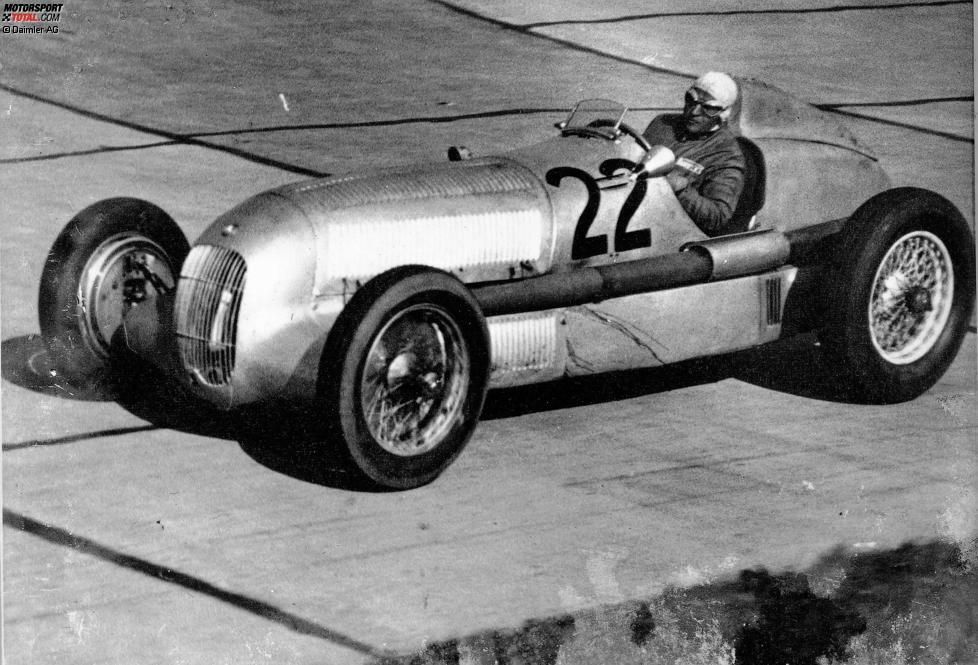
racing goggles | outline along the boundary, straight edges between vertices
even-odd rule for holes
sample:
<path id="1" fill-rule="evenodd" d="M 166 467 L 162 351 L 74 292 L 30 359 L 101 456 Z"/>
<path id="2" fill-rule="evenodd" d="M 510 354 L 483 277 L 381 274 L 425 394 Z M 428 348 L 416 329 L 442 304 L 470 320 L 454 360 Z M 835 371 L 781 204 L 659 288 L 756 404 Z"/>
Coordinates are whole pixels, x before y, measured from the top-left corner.
<path id="1" fill-rule="evenodd" d="M 686 109 L 692 111 L 698 106 L 707 117 L 716 117 L 726 110 L 725 106 L 720 105 L 713 101 L 706 101 L 700 98 L 699 94 L 693 87 L 686 92 L 684 100 Z"/>

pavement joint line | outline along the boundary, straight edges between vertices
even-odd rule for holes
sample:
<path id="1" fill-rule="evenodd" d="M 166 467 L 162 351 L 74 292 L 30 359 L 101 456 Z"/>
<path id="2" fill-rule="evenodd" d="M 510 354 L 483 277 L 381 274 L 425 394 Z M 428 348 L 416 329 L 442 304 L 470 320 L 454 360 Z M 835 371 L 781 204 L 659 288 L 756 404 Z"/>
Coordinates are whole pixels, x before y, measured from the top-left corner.
<path id="1" fill-rule="evenodd" d="M 0 449 L 4 452 L 8 452 L 30 448 L 63 445 L 85 440 L 143 432 L 159 429 L 156 425 L 142 425 L 72 435 L 42 440 L 34 440 L 16 443 L 4 443 Z"/>
<path id="2" fill-rule="evenodd" d="M 816 104 L 815 107 L 827 112 L 857 119 L 869 121 L 930 135 L 958 142 L 969 143 L 974 144 L 974 138 L 927 128 L 911 124 L 879 117 L 862 113 L 844 110 L 833 105 L 822 105 Z"/>
<path id="3" fill-rule="evenodd" d="M 65 529 L 49 525 L 4 507 L 3 514 L 4 525 L 38 537 L 53 544 L 68 547 L 122 567 L 215 598 L 258 616 L 275 622 L 298 633 L 320 638 L 384 662 L 399 658 L 398 654 L 386 649 L 377 648 L 256 599 L 219 588 L 201 579 L 107 547 L 87 538 L 73 534 Z M 471 534 L 463 540 L 476 540 L 481 537 L 495 536 L 522 527 L 514 525 L 477 534 Z M 583 514 L 590 517 L 598 517 L 619 512 L 621 508 L 602 510 Z M 395 547 L 378 552 L 371 552 L 368 556 L 385 555 L 409 548 Z M 440 545 L 459 541 L 443 539 L 433 544 Z M 328 561 L 341 561 L 349 557 L 340 557 Z M 362 553 L 354 556 L 362 557 Z"/>
<path id="4" fill-rule="evenodd" d="M 446 116 L 424 116 L 368 121 L 333 123 L 313 123 L 298 125 L 287 125 L 179 134 L 175 134 L 176 138 L 166 141 L 128 146 L 105 146 L 84 150 L 26 157 L 0 159 L 0 164 L 15 164 L 50 160 L 68 157 L 87 156 L 112 152 L 127 151 L 187 144 L 191 141 L 206 137 L 230 136 L 252 134 L 329 129 L 349 129 L 371 127 L 379 127 L 430 123 L 434 124 L 455 122 L 473 119 L 539 114 L 567 114 L 569 107 L 551 108 L 518 108 L 476 112 Z M 677 107 L 629 107 L 630 111 L 648 112 L 655 111 L 677 111 Z M 62 105 L 57 102 L 42 99 L 38 101 Z M 203 144 L 208 147 L 225 148 L 211 144 Z M 108 118 L 108 122 L 117 122 Z M 80 110 L 87 114 L 91 112 Z"/>
<path id="5" fill-rule="evenodd" d="M 388 650 L 382 650 L 258 599 L 218 587 L 205 580 L 174 569 L 159 565 L 145 559 L 118 551 L 88 538 L 74 534 L 65 529 L 49 525 L 4 507 L 3 512 L 4 525 L 34 536 L 53 544 L 66 547 L 95 557 L 123 568 L 202 594 L 283 626 L 297 633 L 319 638 L 374 658 L 388 658 L 393 655 Z"/>
<path id="6" fill-rule="evenodd" d="M 687 17 L 708 17 L 752 15 L 833 13 L 851 11 L 872 11 L 911 8 L 936 7 L 964 4 L 972 4 L 972 0 L 945 0 L 936 2 L 924 2 L 892 3 L 873 5 L 862 5 L 856 4 L 821 7 L 795 8 L 749 9 L 706 11 L 666 12 L 641 14 L 597 19 L 575 19 L 556 21 L 548 21 L 520 24 L 522 28 L 531 29 L 569 25 L 588 25 L 617 23 L 662 18 Z"/>
<path id="7" fill-rule="evenodd" d="M 624 64 L 635 65 L 654 72 L 692 80 L 697 79 L 697 74 L 651 65 L 642 61 L 617 55 L 571 41 L 535 32 L 523 26 L 498 19 L 456 5 L 445 0 L 428 0 L 432 3 L 467 17 L 489 23 L 503 29 L 545 40 L 581 52 L 613 60 Z"/>
<path id="8" fill-rule="evenodd" d="M 192 137 L 206 137 L 243 134 L 326 129 L 341 129 L 390 126 L 430 123 L 434 124 L 447 123 L 475 119 L 537 114 L 557 114 L 566 115 L 570 109 L 569 105 L 564 107 L 499 109 L 492 111 L 484 111 L 453 115 L 422 116 L 381 120 L 340 123 L 314 123 L 299 125 L 285 125 L 210 132 L 193 133 L 186 135 Z M 627 107 L 629 111 L 647 112 L 652 111 L 677 111 L 679 107 Z"/>
<path id="9" fill-rule="evenodd" d="M 259 164 L 301 175 L 313 177 L 326 177 L 325 173 L 259 155 L 231 147 L 206 142 L 191 136 L 163 130 L 116 118 L 67 103 L 54 100 L 1 83 L 0 89 L 18 96 L 57 107 L 90 119 L 115 125 L 136 131 L 168 139 L 180 144 L 196 146 L 222 152 Z"/>
<path id="10" fill-rule="evenodd" d="M 963 102 L 974 102 L 974 95 L 963 95 L 961 96 L 937 97 L 906 100 L 898 100 L 883 102 L 878 101 L 862 102 L 820 103 L 820 106 L 824 109 L 835 109 L 843 107 L 896 107 L 926 105 L 942 103 Z"/>
<path id="11" fill-rule="evenodd" d="M 0 164 L 12 164 L 41 161 L 71 157 L 181 145 L 192 139 L 211 137 L 300 131 L 378 127 L 431 123 L 435 124 L 455 122 L 476 119 L 529 115 L 566 114 L 568 109 L 564 107 L 543 107 L 539 108 L 516 108 L 474 112 L 453 115 L 423 116 L 367 121 L 327 123 L 311 123 L 296 125 L 283 125 L 180 134 L 180 139 L 128 146 L 105 146 L 84 150 L 26 157 L 0 159 Z M 887 102 L 839 102 L 816 104 L 818 108 L 831 112 L 858 107 L 870 108 L 879 107 L 900 107 L 955 102 L 974 102 L 974 96 L 959 96 L 910 100 L 899 100 Z M 650 106 L 628 107 L 628 111 L 649 112 L 677 112 L 679 107 Z"/>
<path id="12" fill-rule="evenodd" d="M 454 4 L 445 0 L 428 0 L 430 2 L 467 17 L 489 23 L 503 29 L 552 42 L 570 49 L 612 60 L 621 63 L 637 66 L 652 72 L 691 80 L 695 80 L 698 75 L 679 70 L 651 65 L 643 61 L 614 54 L 568 40 L 537 32 L 524 25 L 516 24 L 494 18 Z M 910 124 L 897 122 L 838 109 L 835 104 L 827 105 L 812 104 L 827 112 L 898 127 L 909 130 L 941 137 L 956 141 L 974 143 L 974 139 Z M 971 4 L 971 0 L 946 0 L 950 3 L 961 4 Z M 938 3 L 923 3 L 930 6 Z"/>
<path id="13" fill-rule="evenodd" d="M 180 145 L 182 142 L 175 140 L 168 140 L 159 142 L 140 144 L 128 146 L 103 146 L 96 148 L 66 152 L 38 155 L 27 157 L 23 157 L 0 159 L 0 164 L 17 164 L 51 160 L 69 157 L 88 156 L 113 152 L 132 151 L 153 148 Z"/>

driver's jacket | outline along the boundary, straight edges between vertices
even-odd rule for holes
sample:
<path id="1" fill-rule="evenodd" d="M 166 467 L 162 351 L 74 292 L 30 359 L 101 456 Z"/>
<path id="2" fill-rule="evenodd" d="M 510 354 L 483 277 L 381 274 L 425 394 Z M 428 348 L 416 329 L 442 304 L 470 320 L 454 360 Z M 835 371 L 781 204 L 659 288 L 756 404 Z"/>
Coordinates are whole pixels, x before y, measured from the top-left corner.
<path id="1" fill-rule="evenodd" d="M 663 145 L 671 149 L 677 157 L 677 168 L 690 178 L 689 185 L 675 194 L 687 213 L 703 232 L 711 236 L 734 232 L 729 226 L 744 184 L 745 160 L 734 136 L 725 125 L 716 131 L 707 135 L 690 135 L 685 132 L 682 114 L 671 114 L 655 117 L 642 135 L 653 145 Z"/>

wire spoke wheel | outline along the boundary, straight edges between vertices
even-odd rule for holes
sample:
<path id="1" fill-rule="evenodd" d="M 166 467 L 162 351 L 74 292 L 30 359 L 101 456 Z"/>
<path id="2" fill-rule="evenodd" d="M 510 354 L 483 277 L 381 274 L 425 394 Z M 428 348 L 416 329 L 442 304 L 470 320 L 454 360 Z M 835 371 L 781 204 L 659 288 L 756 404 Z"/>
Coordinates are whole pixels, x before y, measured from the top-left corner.
<path id="1" fill-rule="evenodd" d="M 126 312 L 147 298 L 147 289 L 154 288 L 146 278 L 147 271 L 155 276 L 168 288 L 173 288 L 175 280 L 167 253 L 159 244 L 137 233 L 121 233 L 106 240 L 94 251 L 83 269 L 78 288 L 78 318 L 84 342 L 94 354 L 103 358 L 109 358 L 112 335 L 121 326 Z"/>
<path id="2" fill-rule="evenodd" d="M 403 490 L 418 487 L 432 481 L 460 454 L 475 430 L 488 387 L 490 339 L 485 319 L 469 289 L 452 274 L 424 266 L 400 266 L 375 277 L 357 291 L 334 324 L 321 357 L 319 392 L 334 448 L 369 486 Z"/>
<path id="3" fill-rule="evenodd" d="M 932 387 L 950 366 L 966 334 L 974 298 L 974 239 L 967 221 L 951 202 L 932 191 L 906 187 L 888 190 L 871 198 L 853 214 L 841 237 L 830 296 L 827 325 L 823 333 L 827 360 L 834 365 L 848 392 L 847 398 L 874 403 L 892 403 L 913 399 Z"/>
<path id="4" fill-rule="evenodd" d="M 458 325 L 444 309 L 432 304 L 419 304 L 401 311 L 388 322 L 376 337 L 367 355 L 361 383 L 361 405 L 368 428 L 380 446 L 389 453 L 400 456 L 412 456 L 426 453 L 438 445 L 452 426 L 461 416 L 462 405 L 467 391 L 470 359 Z"/>
<path id="5" fill-rule="evenodd" d="M 915 231 L 904 236 L 895 242 L 884 257 L 874 278 L 869 304 L 869 319 L 872 342 L 882 357 L 895 364 L 907 364 L 918 360 L 933 347 L 944 328 L 950 314 L 954 290 L 954 277 L 950 254 L 941 239 L 928 231 Z"/>

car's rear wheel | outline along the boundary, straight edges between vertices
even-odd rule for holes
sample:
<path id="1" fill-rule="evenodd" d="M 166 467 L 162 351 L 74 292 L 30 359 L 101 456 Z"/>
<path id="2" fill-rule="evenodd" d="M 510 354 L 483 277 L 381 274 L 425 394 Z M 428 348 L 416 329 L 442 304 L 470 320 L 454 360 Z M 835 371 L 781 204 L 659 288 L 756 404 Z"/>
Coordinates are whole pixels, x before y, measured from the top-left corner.
<path id="1" fill-rule="evenodd" d="M 43 268 L 39 291 L 39 323 L 52 365 L 64 380 L 85 390 L 112 393 L 114 387 L 113 366 L 113 340 L 127 312 L 150 295 L 149 291 L 174 288 L 180 267 L 190 249 L 186 238 L 172 218 L 154 204 L 132 198 L 115 198 L 98 202 L 81 211 L 66 225 L 51 247 Z"/>
<path id="2" fill-rule="evenodd" d="M 881 193 L 864 204 L 850 220 L 841 242 L 827 327 L 823 338 L 830 357 L 856 399 L 874 402 L 897 402 L 915 398 L 935 384 L 953 360 L 965 336 L 975 296 L 974 240 L 966 220 L 949 201 L 930 191 L 913 188 L 901 188 Z"/>
<path id="3" fill-rule="evenodd" d="M 407 489 L 426 484 L 439 475 L 461 452 L 476 427 L 486 392 L 489 367 L 489 344 L 486 323 L 477 304 L 464 284 L 445 272 L 415 266 L 394 269 L 375 278 L 356 293 L 331 331 L 320 368 L 320 398 L 328 417 L 331 432 L 342 441 L 342 447 L 357 470 L 372 483 L 386 488 Z"/>

